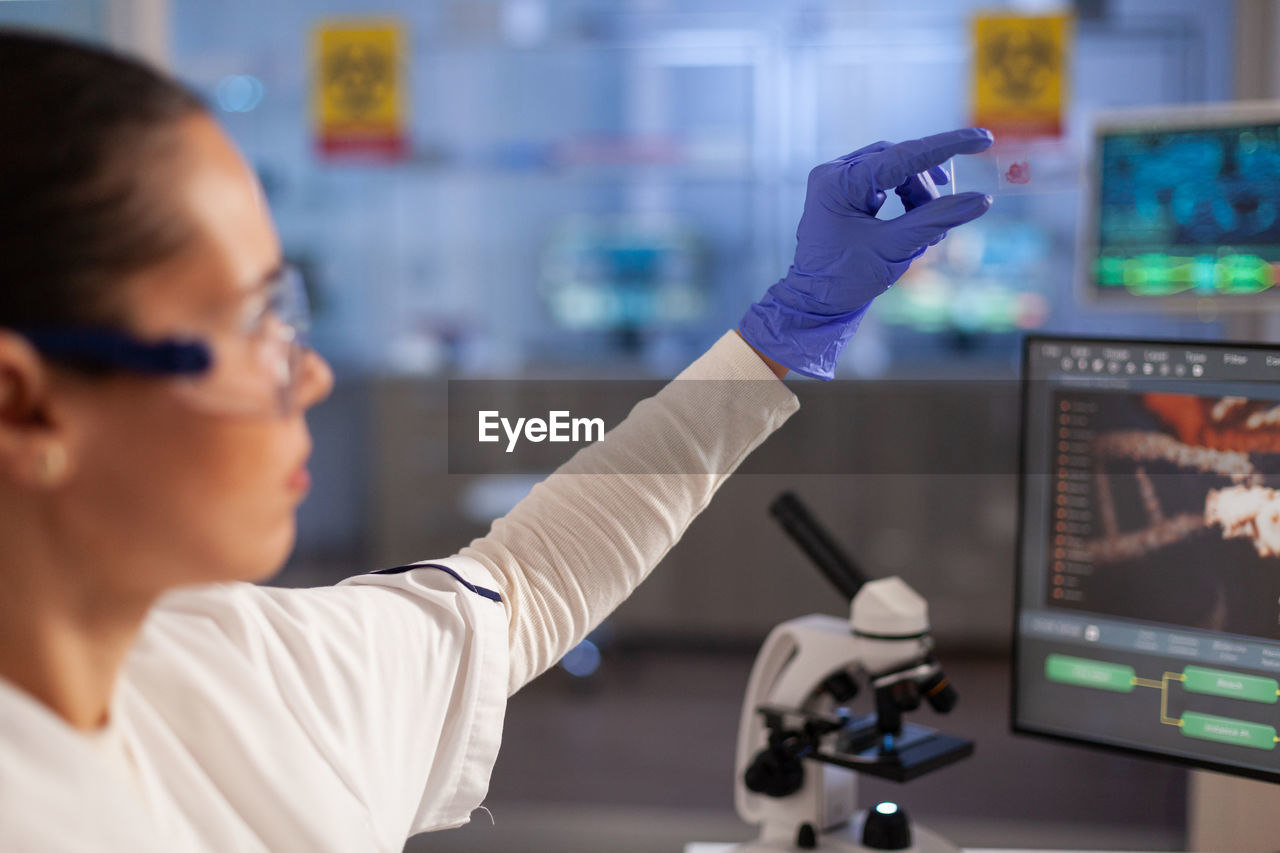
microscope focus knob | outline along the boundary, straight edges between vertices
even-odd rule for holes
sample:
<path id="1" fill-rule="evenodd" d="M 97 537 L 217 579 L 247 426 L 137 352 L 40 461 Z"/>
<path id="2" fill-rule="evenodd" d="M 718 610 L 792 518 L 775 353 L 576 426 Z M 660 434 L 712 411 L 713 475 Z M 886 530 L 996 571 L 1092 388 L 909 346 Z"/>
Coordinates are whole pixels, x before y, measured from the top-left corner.
<path id="1" fill-rule="evenodd" d="M 800 790 L 804 783 L 804 770 L 802 760 L 785 748 L 771 747 L 760 750 L 744 773 L 744 782 L 749 791 L 775 798 L 781 798 L 789 796 Z"/>
<path id="2" fill-rule="evenodd" d="M 909 820 L 905 812 L 895 804 L 890 802 L 883 802 L 868 811 L 863 828 L 862 845 L 867 848 L 881 850 L 906 850 L 912 844 Z"/>

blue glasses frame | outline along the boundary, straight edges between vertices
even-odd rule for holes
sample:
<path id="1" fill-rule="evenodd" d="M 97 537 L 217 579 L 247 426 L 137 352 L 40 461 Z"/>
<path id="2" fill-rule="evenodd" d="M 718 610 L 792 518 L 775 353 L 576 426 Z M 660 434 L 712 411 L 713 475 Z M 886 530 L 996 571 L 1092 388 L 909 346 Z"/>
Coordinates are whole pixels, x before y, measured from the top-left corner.
<path id="1" fill-rule="evenodd" d="M 196 340 L 171 338 L 154 341 L 142 341 L 124 332 L 98 329 L 50 328 L 18 329 L 13 330 L 27 340 L 41 354 L 53 360 L 83 362 L 96 367 L 110 368 L 139 374 L 159 376 L 195 376 L 208 372 L 213 365 L 213 355 L 208 345 Z"/>
<path id="2" fill-rule="evenodd" d="M 111 369 L 152 376 L 195 377 L 210 371 L 214 363 L 214 353 L 210 345 L 196 338 L 172 337 L 147 342 L 121 330 L 90 327 L 19 327 L 11 330 L 24 337 L 39 353 L 52 360 L 81 363 L 91 367 Z M 307 335 L 310 325 L 310 309 L 300 272 L 293 264 L 284 263 L 271 281 L 273 294 L 267 308 L 295 332 L 299 346 L 308 346 Z M 289 309 L 283 309 L 282 296 Z"/>
<path id="3" fill-rule="evenodd" d="M 12 327 L 8 330 L 22 336 L 46 359 L 73 369 L 89 371 L 117 371 L 176 381 L 185 394 L 205 407 L 224 413 L 258 414 L 290 411 L 307 362 L 310 310 L 305 283 L 296 267 L 283 263 L 264 283 L 265 300 L 247 303 L 253 310 L 241 318 L 238 336 L 249 346 L 243 353 L 261 359 L 256 363 L 242 362 L 239 347 L 223 352 L 222 338 L 210 339 L 180 333 L 157 339 L 142 339 L 127 331 L 101 327 Z M 260 378 L 243 385 L 240 380 L 255 375 Z M 273 385 L 269 393 L 261 378 Z"/>

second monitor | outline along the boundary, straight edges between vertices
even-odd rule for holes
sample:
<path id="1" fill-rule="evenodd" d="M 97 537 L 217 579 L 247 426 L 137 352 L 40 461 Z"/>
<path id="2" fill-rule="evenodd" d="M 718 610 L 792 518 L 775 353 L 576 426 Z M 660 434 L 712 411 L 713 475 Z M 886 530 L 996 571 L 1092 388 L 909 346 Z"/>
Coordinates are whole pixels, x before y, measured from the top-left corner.
<path id="1" fill-rule="evenodd" d="M 1247 309 L 1280 295 L 1280 112 L 1280 103 L 1261 102 L 1202 105 L 1100 115 L 1095 120 L 1079 265 L 1084 299 L 1097 305 L 1132 308 L 1157 306 L 1166 310 L 1198 310 L 1203 299 L 1212 299 L 1216 310 Z"/>

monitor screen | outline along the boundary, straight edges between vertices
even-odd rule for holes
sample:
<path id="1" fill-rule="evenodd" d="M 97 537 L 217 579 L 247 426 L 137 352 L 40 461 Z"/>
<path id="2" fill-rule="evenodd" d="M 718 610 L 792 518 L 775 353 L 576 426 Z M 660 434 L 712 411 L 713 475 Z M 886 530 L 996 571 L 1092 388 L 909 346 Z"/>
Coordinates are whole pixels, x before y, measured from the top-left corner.
<path id="1" fill-rule="evenodd" d="M 1025 342 L 1021 504 L 1016 602 L 1013 722 L 1016 730 L 1145 753 L 1233 773 L 1280 781 L 1280 441 L 1280 347 L 1177 342 L 1033 338 Z"/>
<path id="2" fill-rule="evenodd" d="M 1169 117 L 1132 118 L 1113 124 L 1101 123 L 1095 132 L 1092 162 L 1090 212 L 1082 264 L 1088 297 L 1099 302 L 1161 302 L 1170 307 L 1181 303 L 1193 308 L 1203 298 L 1213 298 L 1220 308 L 1252 302 L 1275 291 L 1280 278 L 1280 115 L 1264 116 L 1247 111 L 1216 108 L 1205 112 L 1175 112 Z"/>

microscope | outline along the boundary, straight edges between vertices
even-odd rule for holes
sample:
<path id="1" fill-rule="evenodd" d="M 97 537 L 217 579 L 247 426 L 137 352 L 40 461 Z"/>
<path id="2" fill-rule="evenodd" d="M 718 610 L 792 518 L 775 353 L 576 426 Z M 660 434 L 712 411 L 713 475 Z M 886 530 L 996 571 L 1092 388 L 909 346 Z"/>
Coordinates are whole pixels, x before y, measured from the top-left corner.
<path id="1" fill-rule="evenodd" d="M 926 601 L 897 576 L 868 581 L 793 493 L 787 492 L 774 501 L 769 510 L 826 577 L 852 603 L 849 620 L 815 614 L 786 621 L 770 632 L 753 665 L 742 710 L 736 753 L 735 807 L 741 818 L 762 828 L 759 839 L 733 848 L 736 853 L 812 850 L 847 853 L 894 850 L 910 853 L 957 853 L 957 848 L 935 833 L 911 824 L 905 811 L 892 802 L 862 812 L 856 808 L 856 772 L 905 782 L 971 755 L 974 743 L 902 719 L 926 701 L 938 713 L 949 713 L 958 698 L 933 656 Z M 848 708 L 860 691 L 860 679 L 874 698 L 874 712 L 855 716 Z"/>

